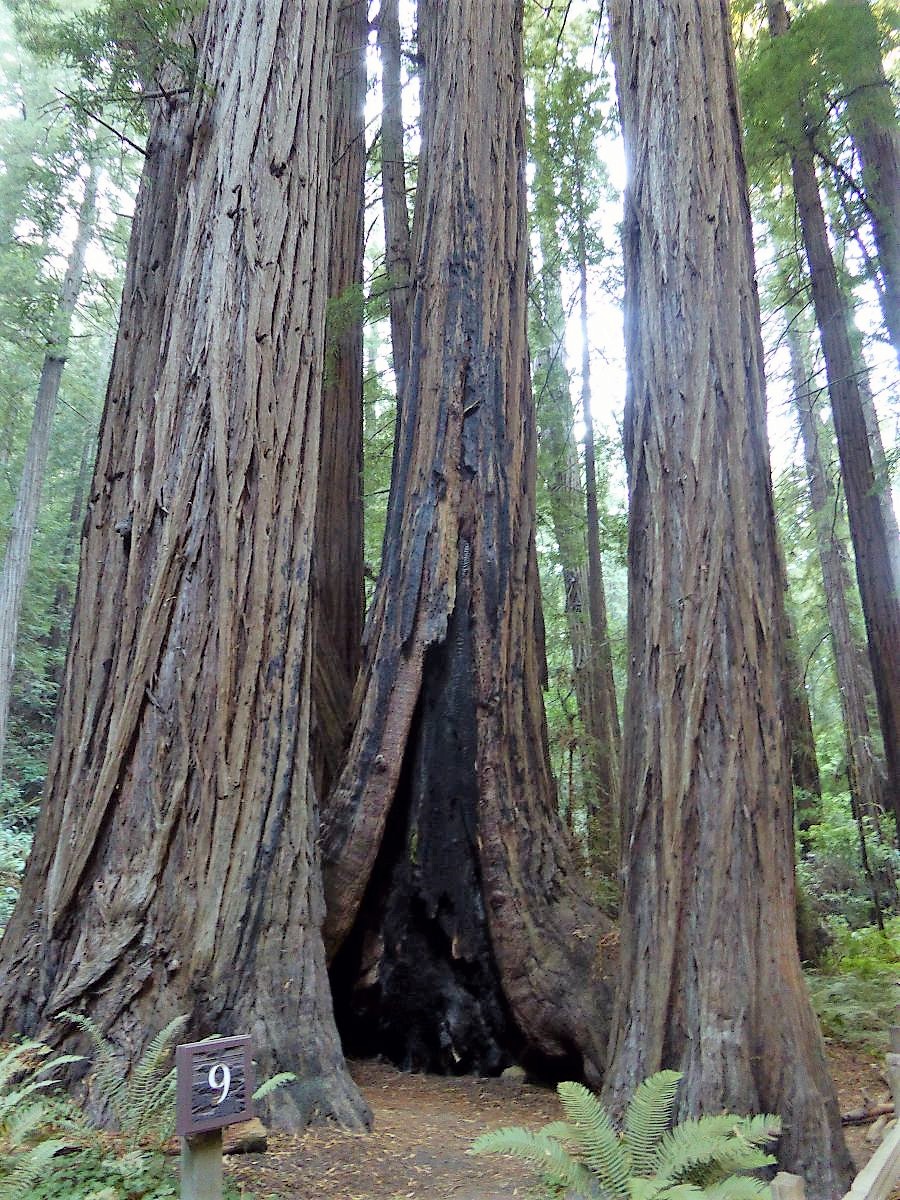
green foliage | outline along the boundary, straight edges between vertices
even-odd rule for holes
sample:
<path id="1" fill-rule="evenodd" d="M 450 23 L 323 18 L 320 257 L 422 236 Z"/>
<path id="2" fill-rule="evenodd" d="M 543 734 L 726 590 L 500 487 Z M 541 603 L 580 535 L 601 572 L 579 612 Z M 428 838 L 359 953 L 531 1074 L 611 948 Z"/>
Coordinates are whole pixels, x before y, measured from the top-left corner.
<path id="1" fill-rule="evenodd" d="M 798 881 L 820 917 L 836 920 L 833 929 L 839 929 L 841 921 L 850 927 L 866 926 L 872 919 L 871 891 L 862 861 L 858 823 L 851 809 L 850 797 L 846 792 L 832 793 L 825 792 L 822 797 L 820 821 L 809 829 L 805 836 L 805 851 L 797 867 Z M 893 843 L 893 820 L 887 815 L 880 817 L 879 828 L 866 816 L 862 823 L 866 838 L 869 862 L 877 884 L 882 892 L 882 906 L 887 910 L 896 899 L 896 889 L 889 883 L 900 875 L 900 855 Z M 828 742 L 820 738 L 818 742 L 823 776 L 827 782 Z"/>
<path id="2" fill-rule="evenodd" d="M 189 1020 L 185 1015 L 176 1016 L 152 1040 L 135 1066 L 129 1071 L 110 1043 L 91 1019 L 80 1014 L 65 1012 L 60 1018 L 74 1024 L 89 1038 L 95 1054 L 93 1077 L 102 1103 L 110 1109 L 121 1131 L 142 1142 L 160 1145 L 170 1137 L 174 1129 L 176 1079 L 175 1068 L 167 1068 L 167 1062 L 178 1035 Z"/>
<path id="3" fill-rule="evenodd" d="M 845 919 L 836 917 L 827 921 L 832 944 L 820 970 L 807 972 L 807 977 L 811 998 L 826 1037 L 875 1052 L 883 1052 L 888 1047 L 890 1026 L 894 1024 L 897 1005 L 897 980 L 900 975 L 900 915 L 885 921 L 885 933 L 872 926 L 853 930 Z"/>
<path id="4" fill-rule="evenodd" d="M 759 1180 L 743 1174 L 775 1163 L 775 1159 L 763 1149 L 780 1133 L 780 1118 L 771 1115 L 748 1117 L 725 1114 L 685 1120 L 670 1130 L 681 1073 L 662 1071 L 644 1081 L 636 1090 L 625 1114 L 623 1130 L 617 1130 L 606 1110 L 589 1090 L 577 1083 L 561 1083 L 558 1090 L 566 1118 L 533 1132 L 517 1127 L 484 1134 L 475 1141 L 470 1153 L 507 1153 L 532 1163 L 540 1171 L 548 1196 L 603 1197 L 607 1200 L 653 1200 L 658 1197 L 703 1196 L 724 1200 L 741 1200 L 768 1195 L 768 1188 Z"/>
<path id="5" fill-rule="evenodd" d="M 28 1041 L 7 1051 L 0 1062 L 0 1200 L 18 1200 L 36 1180 L 47 1174 L 57 1153 L 72 1144 L 69 1134 L 77 1125 L 73 1110 L 61 1102 L 47 1097 L 46 1092 L 55 1082 L 51 1072 L 80 1060 L 76 1055 L 53 1055 L 49 1048 L 38 1042 Z"/>
<path id="6" fill-rule="evenodd" d="M 102 107 L 114 106 L 131 126 L 139 129 L 147 126 L 146 98 L 191 90 L 196 76 L 196 46 L 190 34 L 190 21 L 203 7 L 201 0 L 107 0 L 73 12 L 58 0 L 16 0 L 14 7 L 22 34 L 31 51 L 44 61 L 61 61 L 74 70 L 75 82 L 64 98 L 86 116 Z"/>

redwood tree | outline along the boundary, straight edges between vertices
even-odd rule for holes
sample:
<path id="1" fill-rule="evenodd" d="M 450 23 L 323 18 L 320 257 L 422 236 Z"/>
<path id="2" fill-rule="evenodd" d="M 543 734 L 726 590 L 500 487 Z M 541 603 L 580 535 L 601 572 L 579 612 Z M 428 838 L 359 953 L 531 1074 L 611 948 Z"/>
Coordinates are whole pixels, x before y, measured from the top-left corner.
<path id="1" fill-rule="evenodd" d="M 320 930 L 322 907 L 316 844 L 316 805 L 309 781 L 311 640 L 310 579 L 316 496 L 328 252 L 326 103 L 332 57 L 333 11 L 327 0 L 291 0 L 258 8 L 221 0 L 195 21 L 197 81 L 189 97 L 173 79 L 160 80 L 131 242 L 124 300 L 83 541 L 74 622 L 44 803 L 22 893 L 3 940 L 0 1015 L 3 1031 L 61 1037 L 51 1019 L 68 1008 L 86 1012 L 128 1053 L 136 1052 L 171 1015 L 187 1011 L 193 1034 L 249 1032 L 264 1069 L 291 1067 L 301 1078 L 277 1105 L 286 1124 L 326 1111 L 358 1123 L 366 1111 L 345 1070 L 333 1023 Z"/>
<path id="2" fill-rule="evenodd" d="M 629 370 L 625 425 L 629 481 L 629 681 L 626 705 L 623 792 L 629 802 L 621 943 L 621 981 L 614 1014 L 606 1097 L 617 1107 L 640 1079 L 663 1066 L 682 1070 L 681 1111 L 775 1111 L 784 1117 L 780 1164 L 803 1175 L 814 1200 L 841 1196 L 851 1177 L 836 1099 L 800 968 L 795 935 L 791 788 L 782 681 L 784 615 L 766 437 L 761 337 L 728 5 L 685 0 L 616 0 L 611 5 L 613 47 L 629 170 L 625 228 L 626 334 Z"/>
<path id="3" fill-rule="evenodd" d="M 329 264 L 329 311 L 315 543 L 316 648 L 313 669 L 316 782 L 321 795 L 335 776 L 349 733 L 350 697 L 360 663 L 364 597 L 363 508 L 362 490 L 364 181 L 366 154 L 364 110 L 366 88 L 367 0 L 344 0 L 337 6 L 334 69 L 331 82 L 330 127 L 330 184 L 331 248 Z"/>
<path id="4" fill-rule="evenodd" d="M 324 833 L 328 945 L 342 950 L 331 972 L 347 1036 L 417 1067 L 495 1070 L 517 1052 L 555 1061 L 597 1079 L 603 1062 L 605 985 L 600 977 L 597 935 L 605 928 L 584 899 L 557 821 L 542 702 L 543 653 L 535 543 L 535 437 L 527 345 L 525 165 L 521 3 L 505 0 L 486 7 L 476 0 L 421 0 L 419 11 L 423 137 L 413 235 L 414 289 L 407 382 L 403 396 L 383 564 L 367 628 L 367 657 L 358 692 L 359 716 L 346 767 L 330 803 Z"/>
<path id="5" fill-rule="evenodd" d="M 806 135 L 802 100 L 798 96 L 795 121 L 805 132 L 791 152 L 791 171 L 800 226 L 809 271 L 810 285 L 823 354 L 837 441 L 877 702 L 885 749 L 889 796 L 896 816 L 900 821 L 900 550 L 878 488 L 878 476 L 866 425 L 864 404 L 849 334 L 850 318 L 848 303 L 840 288 L 829 241 L 816 174 L 812 142 Z M 789 17 L 783 0 L 767 0 L 769 28 L 774 39 L 785 35 L 789 28 Z"/>

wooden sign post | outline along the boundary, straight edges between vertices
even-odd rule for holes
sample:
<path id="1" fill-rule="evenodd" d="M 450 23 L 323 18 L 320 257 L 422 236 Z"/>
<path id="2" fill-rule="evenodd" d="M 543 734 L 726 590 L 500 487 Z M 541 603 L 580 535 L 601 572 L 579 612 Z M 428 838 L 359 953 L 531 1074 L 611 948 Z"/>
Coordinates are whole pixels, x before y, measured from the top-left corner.
<path id="1" fill-rule="evenodd" d="M 252 1099 L 254 1087 L 249 1037 L 232 1037 L 187 1044 L 176 1047 L 177 1086 L 176 1095 L 176 1131 L 182 1137 L 181 1166 L 181 1200 L 222 1200 L 222 1130 L 225 1126 L 249 1120 L 254 1114 Z"/>

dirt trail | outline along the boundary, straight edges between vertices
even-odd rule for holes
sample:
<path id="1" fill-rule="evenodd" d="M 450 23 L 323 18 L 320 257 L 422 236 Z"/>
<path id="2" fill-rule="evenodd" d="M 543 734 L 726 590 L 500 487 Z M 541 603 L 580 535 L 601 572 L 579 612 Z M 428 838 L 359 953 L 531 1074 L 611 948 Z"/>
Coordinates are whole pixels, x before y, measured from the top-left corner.
<path id="1" fill-rule="evenodd" d="M 535 1128 L 561 1115 L 554 1091 L 495 1079 L 455 1078 L 403 1074 L 392 1067 L 374 1062 L 352 1062 L 351 1071 L 373 1110 L 376 1122 L 372 1135 L 347 1134 L 331 1127 L 311 1129 L 301 1136 L 270 1135 L 268 1154 L 233 1157 L 228 1163 L 228 1176 L 258 1200 L 455 1200 L 525 1200 L 534 1194 L 534 1172 L 510 1159 L 491 1156 L 473 1158 L 466 1153 L 474 1138 L 487 1129 L 516 1124 Z M 844 1111 L 885 1091 L 872 1058 L 836 1047 L 830 1056 Z M 866 1127 L 846 1131 L 859 1166 L 873 1151 L 864 1142 Z"/>

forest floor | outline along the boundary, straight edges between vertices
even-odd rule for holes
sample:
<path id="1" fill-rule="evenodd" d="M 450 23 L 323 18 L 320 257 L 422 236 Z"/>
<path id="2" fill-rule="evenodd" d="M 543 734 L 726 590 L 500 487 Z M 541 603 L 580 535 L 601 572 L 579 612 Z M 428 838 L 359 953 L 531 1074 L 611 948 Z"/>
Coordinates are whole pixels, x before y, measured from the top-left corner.
<path id="1" fill-rule="evenodd" d="M 470 1077 L 452 1078 L 406 1074 L 379 1062 L 354 1062 L 350 1070 L 374 1112 L 374 1129 L 369 1135 L 349 1134 L 331 1127 L 313 1129 L 297 1137 L 270 1134 L 267 1154 L 235 1156 L 227 1160 L 227 1174 L 242 1191 L 258 1200 L 422 1200 L 504 1200 L 534 1196 L 534 1173 L 504 1156 L 469 1157 L 466 1152 L 476 1136 L 489 1129 L 515 1124 L 536 1128 L 560 1116 L 554 1091 L 522 1083 Z M 882 1097 L 886 1090 L 876 1058 L 846 1047 L 832 1046 L 828 1050 L 843 1112 Z M 860 1168 L 875 1150 L 864 1142 L 869 1126 L 846 1127 L 847 1142 Z"/>

